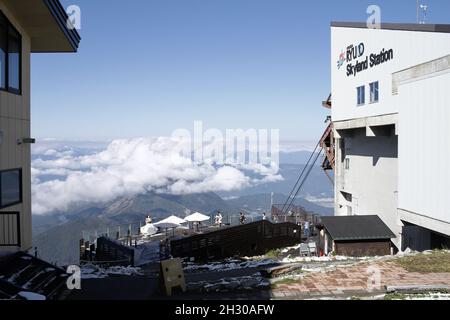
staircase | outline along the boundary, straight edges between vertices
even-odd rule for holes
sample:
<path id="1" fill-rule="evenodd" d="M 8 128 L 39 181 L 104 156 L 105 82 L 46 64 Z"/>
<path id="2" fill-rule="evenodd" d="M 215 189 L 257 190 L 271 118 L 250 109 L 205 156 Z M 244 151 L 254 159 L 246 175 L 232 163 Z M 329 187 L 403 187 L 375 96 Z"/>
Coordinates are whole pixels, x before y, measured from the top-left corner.
<path id="1" fill-rule="evenodd" d="M 322 164 L 322 168 L 330 179 L 332 179 L 328 172 L 335 170 L 335 147 L 334 130 L 334 126 L 332 122 L 331 122 L 325 131 L 320 141 L 320 147 L 324 150 L 325 154 L 325 158 Z"/>

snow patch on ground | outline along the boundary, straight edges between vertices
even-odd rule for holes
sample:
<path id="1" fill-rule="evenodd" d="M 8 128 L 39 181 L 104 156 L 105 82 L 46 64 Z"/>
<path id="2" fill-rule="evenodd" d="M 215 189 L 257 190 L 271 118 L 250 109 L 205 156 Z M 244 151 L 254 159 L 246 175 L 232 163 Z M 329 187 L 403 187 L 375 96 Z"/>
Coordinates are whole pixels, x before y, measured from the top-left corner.
<path id="1" fill-rule="evenodd" d="M 301 244 L 299 244 L 297 245 L 292 247 L 288 247 L 282 250 L 281 249 L 281 253 L 288 253 L 289 251 L 298 250 L 300 249 Z"/>
<path id="2" fill-rule="evenodd" d="M 26 300 L 35 301 L 45 301 L 46 299 L 46 297 L 42 295 L 31 292 L 21 291 L 23 292 L 19 292 L 18 295 L 19 296 L 24 299 Z"/>
<path id="3" fill-rule="evenodd" d="M 241 291 L 250 291 L 260 289 L 265 289 L 270 288 L 270 282 L 267 280 L 262 278 L 259 274 L 252 275 L 254 276 L 238 277 L 224 278 L 219 280 L 210 282 L 208 281 L 192 282 L 187 284 L 188 290 L 193 292 L 204 293 L 218 292 Z"/>
<path id="4" fill-rule="evenodd" d="M 103 268 L 91 264 L 87 264 L 81 267 L 81 279 L 98 279 L 107 278 L 111 276 L 139 276 L 143 275 L 141 268 L 128 266 L 129 267 L 114 266 L 107 268 Z"/>
<path id="5" fill-rule="evenodd" d="M 320 262 L 324 262 L 343 261 L 352 261 L 363 260 L 367 260 L 371 259 L 370 257 L 356 258 L 341 256 L 335 256 L 313 257 L 295 257 L 289 256 L 281 260 L 282 263 L 298 263 L 305 262 L 303 263 Z"/>
<path id="6" fill-rule="evenodd" d="M 442 300 L 449 301 L 450 299 L 450 294 L 444 293 L 427 293 L 425 294 L 414 294 L 406 295 L 400 298 L 391 300 L 414 300 L 416 301 L 421 300 L 425 301 L 434 300 Z"/>
<path id="7" fill-rule="evenodd" d="M 241 269 L 252 268 L 256 268 L 264 266 L 271 265 L 277 262 L 271 259 L 267 259 L 255 261 L 245 261 L 229 259 L 222 262 L 215 262 L 207 264 L 201 264 L 201 265 L 188 262 L 185 264 L 184 271 L 207 271 L 209 272 L 214 271 L 218 272 L 219 271 L 227 271 Z"/>
<path id="8" fill-rule="evenodd" d="M 396 255 L 396 257 L 415 256 L 421 254 L 429 255 L 434 253 L 436 251 L 434 250 L 428 250 L 421 252 L 416 251 L 412 250 L 409 248 L 408 248 L 404 251 L 399 251 Z M 439 250 L 439 252 L 446 253 L 450 253 L 450 250 Z"/>

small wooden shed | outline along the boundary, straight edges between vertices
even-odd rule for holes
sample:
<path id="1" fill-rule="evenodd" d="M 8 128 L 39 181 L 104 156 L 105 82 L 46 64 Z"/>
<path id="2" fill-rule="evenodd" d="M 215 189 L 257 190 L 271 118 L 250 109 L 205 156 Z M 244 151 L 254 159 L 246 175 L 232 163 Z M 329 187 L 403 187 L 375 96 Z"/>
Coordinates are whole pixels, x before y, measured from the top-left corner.
<path id="1" fill-rule="evenodd" d="M 322 223 L 320 235 L 320 247 L 325 254 L 333 252 L 341 256 L 359 257 L 368 256 L 382 256 L 391 254 L 393 246 L 391 239 L 396 238 L 395 235 L 381 219 L 380 216 L 372 215 L 370 216 L 344 216 L 322 217 Z"/>

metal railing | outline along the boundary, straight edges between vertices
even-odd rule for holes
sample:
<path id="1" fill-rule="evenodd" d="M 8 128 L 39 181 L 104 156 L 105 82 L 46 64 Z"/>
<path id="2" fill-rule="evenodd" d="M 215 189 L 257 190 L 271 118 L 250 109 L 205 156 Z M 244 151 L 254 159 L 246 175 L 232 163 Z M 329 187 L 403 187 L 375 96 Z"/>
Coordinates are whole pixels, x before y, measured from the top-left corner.
<path id="1" fill-rule="evenodd" d="M 240 216 L 240 215 L 233 214 L 229 214 L 227 215 L 223 215 L 222 224 L 222 225 L 229 226 L 234 226 L 241 225 Z M 252 215 L 245 215 L 245 219 L 244 224 L 252 223 L 255 222 L 263 220 L 263 216 L 259 217 L 256 217 Z M 216 223 L 212 223 L 213 226 Z"/>
<path id="2" fill-rule="evenodd" d="M 21 247 L 20 221 L 20 212 L 0 212 L 0 247 Z"/>
<path id="3" fill-rule="evenodd" d="M 118 240 L 136 237 L 141 235 L 140 231 L 141 227 L 146 226 L 144 221 L 133 222 L 133 223 L 117 225 L 94 230 L 86 230 L 81 232 L 81 238 L 92 243 L 96 241 L 99 237 L 104 237 Z M 222 212 L 222 227 L 228 227 L 241 225 L 239 214 Z M 203 231 L 211 227 L 216 226 L 215 219 L 215 214 L 213 214 L 208 221 L 203 222 L 199 224 L 198 229 L 199 231 Z M 252 223 L 263 220 L 263 216 L 255 216 L 250 214 L 246 214 L 244 224 Z M 297 223 L 297 221 L 292 221 L 287 217 L 278 221 L 274 221 L 271 217 L 267 216 L 266 219 L 273 223 L 281 223 L 290 222 Z M 192 223 L 188 224 L 192 227 Z"/>
<path id="4" fill-rule="evenodd" d="M 128 237 L 138 236 L 140 233 L 140 228 L 145 225 L 145 222 L 139 221 L 140 222 L 135 222 L 127 224 L 116 225 L 116 226 L 105 227 L 101 229 L 87 231 L 87 230 L 81 232 L 81 237 L 85 240 L 91 242 L 95 242 L 98 238 L 103 237 L 115 239 L 120 239 Z"/>

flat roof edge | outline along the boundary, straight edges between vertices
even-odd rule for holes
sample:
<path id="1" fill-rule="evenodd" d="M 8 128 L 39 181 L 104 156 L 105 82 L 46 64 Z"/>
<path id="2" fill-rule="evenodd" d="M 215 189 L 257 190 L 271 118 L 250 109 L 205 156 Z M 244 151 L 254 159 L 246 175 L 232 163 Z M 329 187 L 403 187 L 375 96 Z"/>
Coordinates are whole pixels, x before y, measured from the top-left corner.
<path id="1" fill-rule="evenodd" d="M 345 238 L 333 238 L 334 241 L 347 241 L 351 242 L 356 241 L 385 241 L 389 240 L 394 239 L 397 237 L 394 235 L 395 236 L 377 237 L 359 237 L 351 238 L 353 237 Z"/>
<path id="2" fill-rule="evenodd" d="M 450 24 L 414 24 L 392 23 L 381 23 L 381 29 L 384 30 L 406 31 L 425 32 L 446 33 L 450 33 Z M 331 27 L 350 28 L 369 29 L 367 23 L 361 22 L 342 22 L 332 21 L 330 24 Z"/>
<path id="3" fill-rule="evenodd" d="M 73 52 L 77 52 L 81 38 L 79 34 L 76 29 L 72 29 L 68 28 L 67 23 L 69 17 L 62 6 L 59 0 L 42 0 L 49 10 L 57 23 L 68 40 L 73 49 Z"/>

